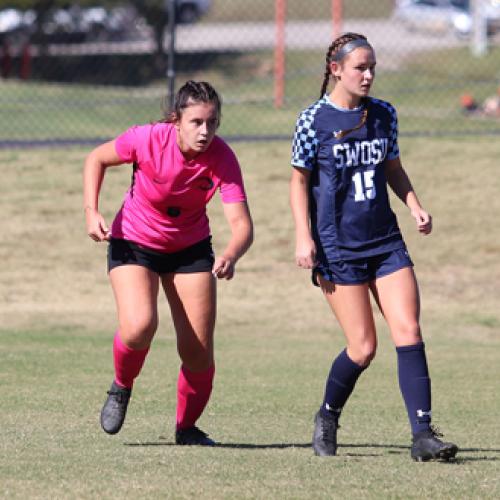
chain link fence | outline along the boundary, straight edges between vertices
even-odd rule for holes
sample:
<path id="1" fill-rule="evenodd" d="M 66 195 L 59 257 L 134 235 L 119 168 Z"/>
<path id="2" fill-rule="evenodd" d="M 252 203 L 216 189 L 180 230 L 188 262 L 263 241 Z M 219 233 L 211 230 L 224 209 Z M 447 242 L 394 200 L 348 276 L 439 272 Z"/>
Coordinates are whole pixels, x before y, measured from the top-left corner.
<path id="1" fill-rule="evenodd" d="M 452 22 L 454 13 L 431 12 L 431 18 L 404 9 L 434 2 L 383 0 L 311 0 L 307 2 L 296 0 L 216 0 L 184 3 L 192 5 L 192 10 L 181 13 L 177 0 L 178 18 L 172 41 L 167 23 L 156 31 L 144 10 L 125 4 L 91 9 L 75 1 L 69 9 L 52 9 L 39 24 L 31 11 L 17 11 L 19 23 L 6 22 L 6 9 L 0 11 L 0 114 L 0 145 L 7 147 L 26 144 L 69 143 L 91 143 L 109 139 L 133 124 L 153 121 L 162 118 L 173 81 L 175 90 L 188 79 L 209 80 L 223 96 L 223 117 L 220 134 L 229 139 L 249 139 L 290 138 L 299 111 L 318 98 L 323 77 L 325 53 L 334 36 L 340 32 L 351 31 L 365 34 L 377 52 L 377 78 L 372 94 L 393 103 L 398 109 L 401 134 L 453 135 L 499 133 L 500 39 L 492 24 L 485 45 L 480 51 L 471 10 L 462 9 L 463 19 L 472 21 L 458 29 Z M 176 53 L 169 63 L 169 48 L 174 45 Z M 175 68 L 175 80 L 167 72 L 168 66 Z"/>

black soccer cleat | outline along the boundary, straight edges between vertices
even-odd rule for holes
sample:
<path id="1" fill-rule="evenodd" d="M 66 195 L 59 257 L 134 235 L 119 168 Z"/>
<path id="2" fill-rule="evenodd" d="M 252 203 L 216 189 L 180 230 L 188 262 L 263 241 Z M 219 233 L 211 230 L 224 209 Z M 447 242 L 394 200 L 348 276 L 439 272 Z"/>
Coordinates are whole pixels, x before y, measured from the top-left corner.
<path id="1" fill-rule="evenodd" d="M 177 445 L 215 446 L 216 442 L 209 438 L 207 433 L 204 432 L 195 426 L 189 428 L 176 430 L 175 437 L 175 441 Z"/>
<path id="2" fill-rule="evenodd" d="M 132 389 L 119 386 L 113 381 L 110 389 L 107 393 L 108 397 L 102 409 L 100 418 L 101 426 L 106 433 L 110 434 L 114 434 L 118 433 L 122 426 L 124 421 Z"/>
<path id="3" fill-rule="evenodd" d="M 418 462 L 433 460 L 444 460 L 446 461 L 454 458 L 458 450 L 456 443 L 444 442 L 437 437 L 443 437 L 437 430 L 431 427 L 430 429 L 418 433 L 414 435 L 411 450 L 411 457 Z"/>
<path id="4" fill-rule="evenodd" d="M 316 456 L 332 456 L 336 455 L 337 449 L 337 429 L 339 428 L 337 415 L 327 416 L 322 415 L 319 410 L 315 416 L 314 423 L 315 424 L 313 433 L 312 446 Z"/>

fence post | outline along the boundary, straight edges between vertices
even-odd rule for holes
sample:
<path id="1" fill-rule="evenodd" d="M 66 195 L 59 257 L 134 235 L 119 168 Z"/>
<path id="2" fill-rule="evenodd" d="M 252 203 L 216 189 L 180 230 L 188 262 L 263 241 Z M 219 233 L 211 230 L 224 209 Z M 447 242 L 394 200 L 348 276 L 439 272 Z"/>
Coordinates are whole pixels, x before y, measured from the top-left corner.
<path id="1" fill-rule="evenodd" d="M 343 0 L 332 0 L 331 8 L 332 12 L 332 34 L 333 38 L 331 39 L 335 39 L 340 35 L 342 31 L 343 11 Z"/>
<path id="2" fill-rule="evenodd" d="M 167 70 L 168 92 L 169 109 L 173 110 L 174 106 L 175 92 L 175 79 L 176 75 L 175 68 L 175 45 L 176 23 L 176 0 L 165 0 L 166 2 L 165 8 L 167 12 L 168 18 L 169 46 L 168 53 Z"/>
<path id="3" fill-rule="evenodd" d="M 286 12 L 286 0 L 275 0 L 275 25 L 276 37 L 274 55 L 274 104 L 275 108 L 282 108 L 284 100 L 285 76 L 285 34 Z"/>
<path id="4" fill-rule="evenodd" d="M 25 43 L 22 49 L 21 55 L 21 59 L 20 70 L 19 75 L 22 80 L 26 80 L 30 78 L 31 74 L 31 62 L 32 62 L 30 41 Z"/>
<path id="5" fill-rule="evenodd" d="M 471 50 L 474 56 L 479 56 L 486 54 L 488 48 L 487 31 L 487 21 L 484 9 L 485 9 L 484 0 L 471 0 L 471 10 L 473 22 L 472 23 L 473 35 L 471 41 L 472 45 Z"/>

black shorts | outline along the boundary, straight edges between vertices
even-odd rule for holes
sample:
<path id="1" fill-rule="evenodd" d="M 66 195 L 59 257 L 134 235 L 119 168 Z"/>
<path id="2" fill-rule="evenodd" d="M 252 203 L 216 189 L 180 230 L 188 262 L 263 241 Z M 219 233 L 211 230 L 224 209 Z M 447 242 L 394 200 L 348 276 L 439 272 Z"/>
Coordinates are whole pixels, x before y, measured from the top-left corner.
<path id="1" fill-rule="evenodd" d="M 330 263 L 326 265 L 320 264 L 313 269 L 312 280 L 314 285 L 319 286 L 317 279 L 317 273 L 325 279 L 339 285 L 351 285 L 365 283 L 369 282 L 387 275 L 406 267 L 413 267 L 413 263 L 405 247 L 382 254 L 353 260 Z"/>
<path id="2" fill-rule="evenodd" d="M 108 248 L 108 272 L 116 267 L 126 265 L 137 265 L 145 267 L 154 272 L 160 275 L 168 273 L 184 273 L 211 272 L 214 261 L 214 255 L 211 243 L 211 236 L 201 241 L 180 251 L 171 253 L 162 253 L 142 246 L 130 241 L 121 239 L 111 239 Z"/>

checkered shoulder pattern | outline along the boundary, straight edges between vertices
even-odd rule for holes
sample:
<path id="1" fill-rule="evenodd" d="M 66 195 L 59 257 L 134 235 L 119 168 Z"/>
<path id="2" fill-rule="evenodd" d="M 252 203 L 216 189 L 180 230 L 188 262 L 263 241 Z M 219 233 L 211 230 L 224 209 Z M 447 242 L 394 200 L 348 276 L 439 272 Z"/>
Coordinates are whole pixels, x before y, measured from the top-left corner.
<path id="1" fill-rule="evenodd" d="M 388 102 L 375 98 L 371 98 L 372 103 L 376 106 L 380 106 L 387 110 L 389 114 L 390 126 L 389 139 L 387 155 L 387 159 L 394 159 L 400 156 L 398 141 L 398 122 L 396 109 Z"/>
<path id="2" fill-rule="evenodd" d="M 304 110 L 299 116 L 296 125 L 292 148 L 292 156 L 291 165 L 304 168 L 309 170 L 313 170 L 318 145 L 318 141 L 314 127 L 314 119 L 317 112 L 324 103 L 326 99 L 322 98 Z"/>

